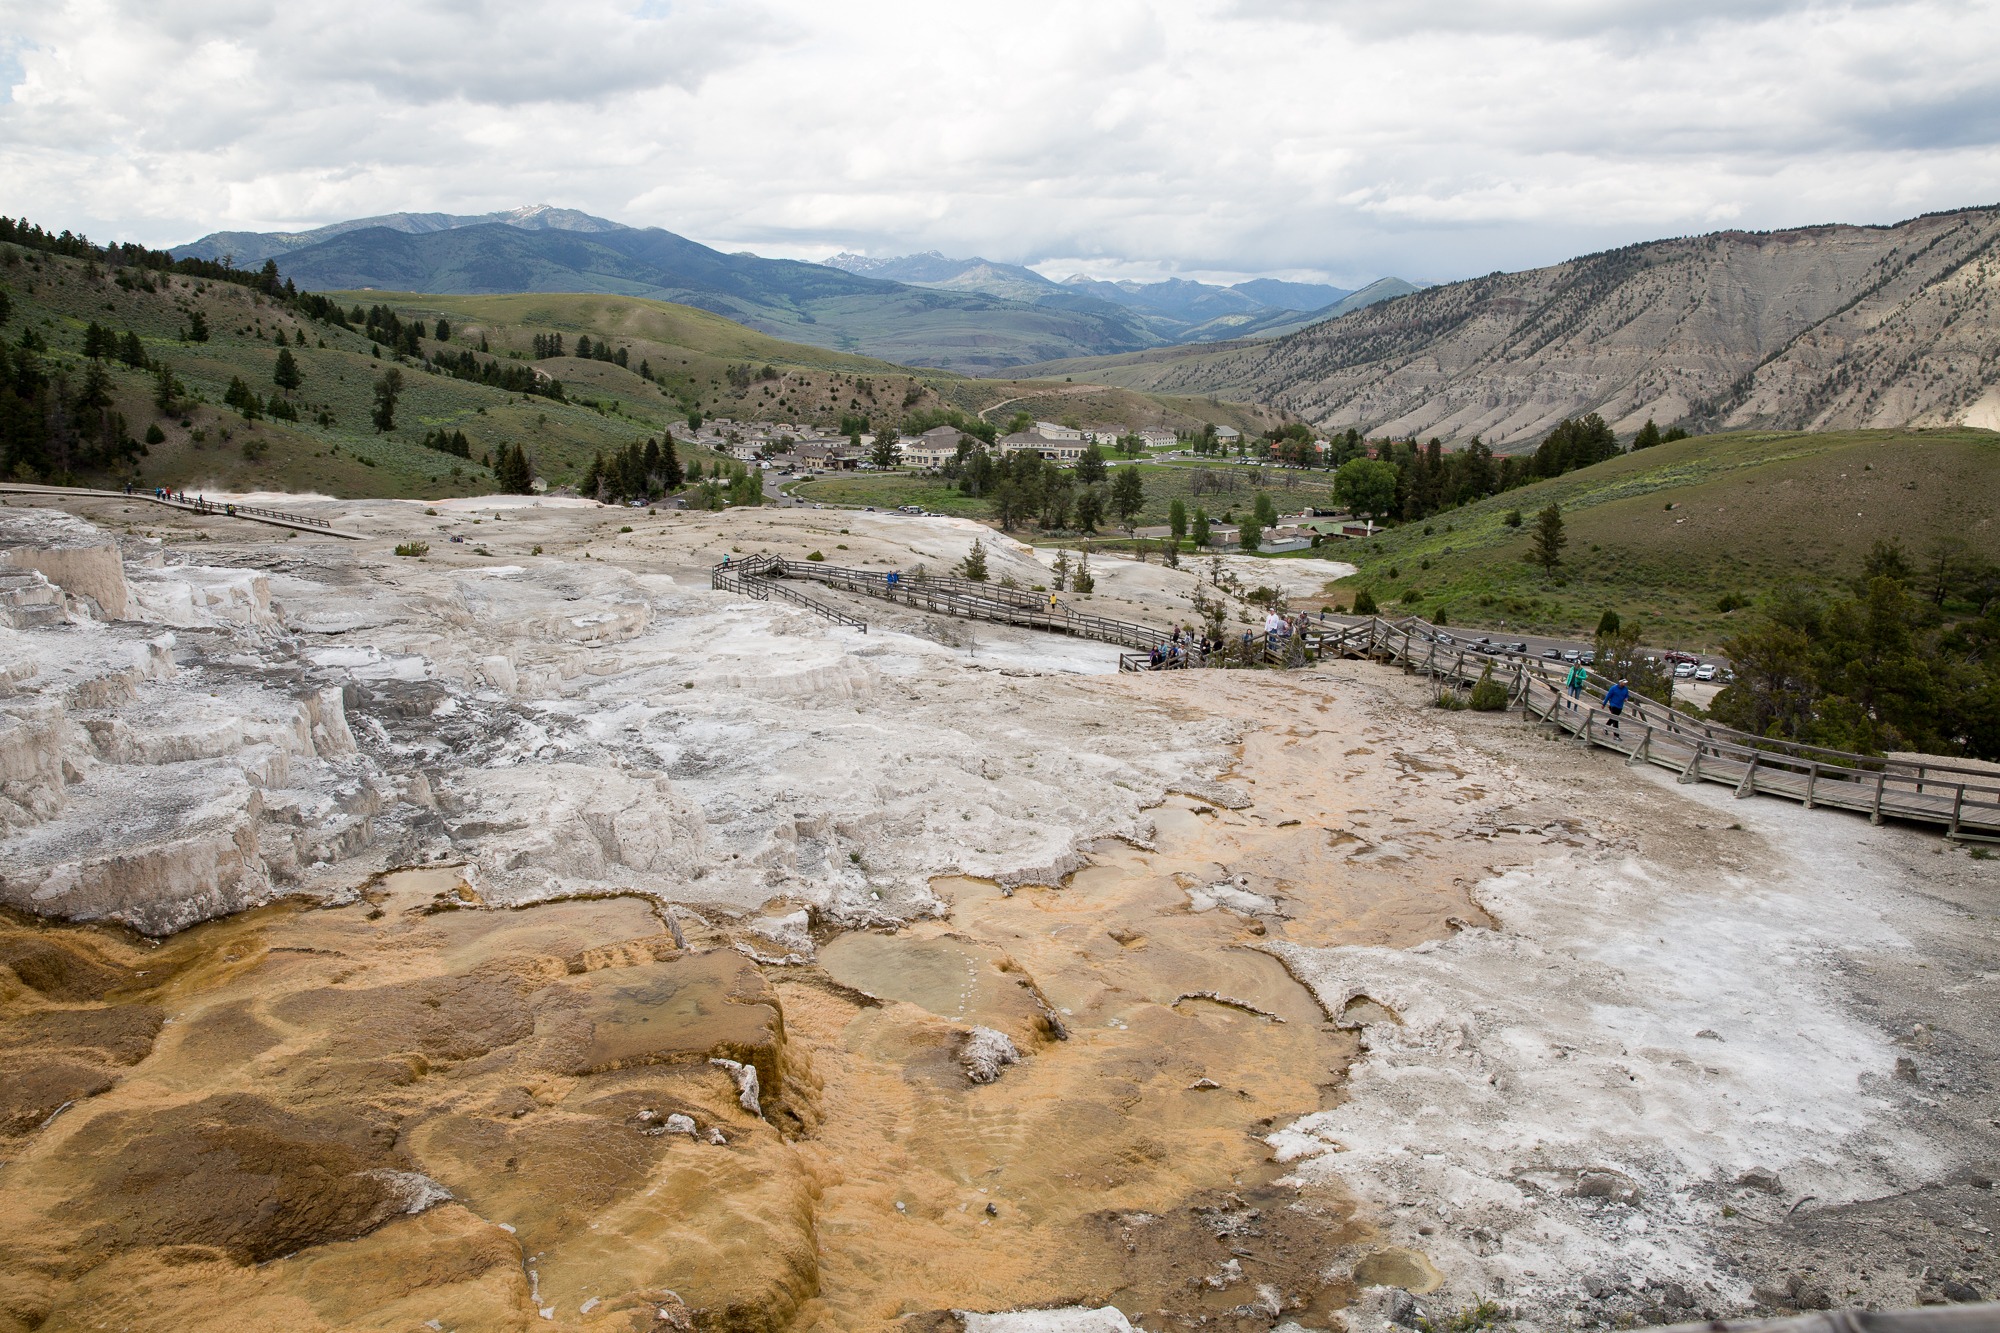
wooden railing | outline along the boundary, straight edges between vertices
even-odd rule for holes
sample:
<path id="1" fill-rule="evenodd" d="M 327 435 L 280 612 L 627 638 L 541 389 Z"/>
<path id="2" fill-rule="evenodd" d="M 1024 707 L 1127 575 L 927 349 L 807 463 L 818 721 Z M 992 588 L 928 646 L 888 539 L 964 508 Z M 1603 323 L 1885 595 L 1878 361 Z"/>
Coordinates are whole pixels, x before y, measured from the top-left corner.
<path id="1" fill-rule="evenodd" d="M 184 492 L 163 491 L 156 494 L 152 488 L 136 488 L 131 491 L 21 483 L 0 483 L 0 491 L 19 494 L 102 498 L 143 501 L 197 514 L 239 518 L 352 539 L 356 535 L 338 530 L 328 520 L 298 513 L 236 503 L 186 497 Z"/>
<path id="2" fill-rule="evenodd" d="M 1562 681 L 1569 668 L 1530 657 L 1476 653 L 1461 645 L 1439 645 L 1436 628 L 1415 619 L 1392 622 L 1376 618 L 1328 631 L 1320 639 L 1323 651 L 1339 656 L 1367 656 L 1395 662 L 1456 685 L 1475 681 L 1490 668 L 1528 719 L 1588 744 L 1626 754 L 1631 765 L 1652 764 L 1674 770 L 1683 782 L 1709 781 L 1732 786 L 1739 797 L 1761 794 L 1799 801 L 1808 808 L 1828 806 L 1869 814 L 1872 823 L 1894 818 L 1942 826 L 1950 838 L 2000 836 L 2000 774 L 1966 765 L 1871 756 L 1745 733 L 1633 693 L 1617 715 L 1603 705 L 1611 681 L 1591 670 L 1577 698 L 1569 698 Z"/>
<path id="3" fill-rule="evenodd" d="M 1066 634 L 1150 650 L 1170 638 L 1169 631 L 1078 611 L 1057 599 L 1052 605 L 1048 595 L 955 577 L 893 571 L 871 571 L 760 555 L 733 566 L 756 583 L 799 578 L 927 611 Z"/>
<path id="4" fill-rule="evenodd" d="M 810 610 L 835 623 L 867 631 L 867 622 L 831 604 L 784 585 L 768 575 L 762 562 L 769 561 L 772 557 L 752 557 L 745 562 L 717 564 L 711 568 L 711 585 L 713 589 L 741 592 L 757 600 L 766 601 L 773 596 Z"/>

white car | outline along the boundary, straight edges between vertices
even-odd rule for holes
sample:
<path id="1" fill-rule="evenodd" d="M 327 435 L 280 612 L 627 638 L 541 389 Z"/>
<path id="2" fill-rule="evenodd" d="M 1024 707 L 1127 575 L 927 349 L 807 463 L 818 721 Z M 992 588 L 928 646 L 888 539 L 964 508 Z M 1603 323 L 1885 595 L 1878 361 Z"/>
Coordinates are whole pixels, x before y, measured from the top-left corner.
<path id="1" fill-rule="evenodd" d="M 1694 679 L 1705 682 L 1712 681 L 1716 678 L 1718 669 L 1716 665 L 1711 663 L 1703 663 L 1694 670 Z"/>
<path id="2" fill-rule="evenodd" d="M 1686 662 L 1676 663 L 1674 670 L 1674 676 L 1678 679 L 1692 678 L 1695 674 L 1696 669 L 1695 664 Z"/>

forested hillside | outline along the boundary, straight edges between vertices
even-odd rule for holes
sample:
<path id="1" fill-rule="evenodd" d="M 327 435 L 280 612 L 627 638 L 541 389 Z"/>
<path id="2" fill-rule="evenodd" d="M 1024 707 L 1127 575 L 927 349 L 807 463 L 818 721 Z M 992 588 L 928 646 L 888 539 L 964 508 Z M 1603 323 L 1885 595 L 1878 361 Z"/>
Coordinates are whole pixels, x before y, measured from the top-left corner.
<path id="1" fill-rule="evenodd" d="M 967 379 L 775 339 L 709 312 L 664 302 L 611 295 L 448 296 L 387 292 L 303 293 L 268 266 L 253 272 L 135 247 L 105 247 L 0 218 L 0 475 L 21 479 L 306 490 L 345 495 L 436 496 L 497 490 L 502 452 L 521 451 L 531 477 L 551 487 L 578 483 L 599 453 L 612 458 L 671 429 L 685 440 L 690 416 L 788 422 L 811 429 L 897 425 L 951 411 L 973 414 L 990 405 L 1139 425 L 1268 424 L 1259 412 L 1222 403 L 1163 401 L 1112 388 Z"/>

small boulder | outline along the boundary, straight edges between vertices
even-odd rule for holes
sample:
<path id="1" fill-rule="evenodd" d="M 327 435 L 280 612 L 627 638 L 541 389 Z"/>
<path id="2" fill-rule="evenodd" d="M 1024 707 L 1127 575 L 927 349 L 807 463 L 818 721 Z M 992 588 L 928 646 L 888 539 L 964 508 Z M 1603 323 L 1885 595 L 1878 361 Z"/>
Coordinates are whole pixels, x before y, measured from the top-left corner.
<path id="1" fill-rule="evenodd" d="M 959 1058 L 969 1080 L 979 1085 L 996 1081 L 1005 1065 L 1017 1064 L 1020 1059 L 1017 1049 L 1005 1034 L 988 1027 L 980 1026 L 969 1030 L 961 1043 Z"/>
<path id="2" fill-rule="evenodd" d="M 1775 1172 L 1762 1168 L 1753 1168 L 1744 1172 L 1736 1179 L 1735 1184 L 1740 1187 L 1755 1189 L 1768 1193 L 1777 1193 L 1780 1188 L 1780 1179 Z"/>
<path id="3" fill-rule="evenodd" d="M 1605 1199 L 1629 1206 L 1636 1206 L 1644 1194 L 1642 1188 L 1637 1182 L 1617 1171 L 1595 1169 L 1582 1172 L 1574 1191 L 1577 1197 Z"/>

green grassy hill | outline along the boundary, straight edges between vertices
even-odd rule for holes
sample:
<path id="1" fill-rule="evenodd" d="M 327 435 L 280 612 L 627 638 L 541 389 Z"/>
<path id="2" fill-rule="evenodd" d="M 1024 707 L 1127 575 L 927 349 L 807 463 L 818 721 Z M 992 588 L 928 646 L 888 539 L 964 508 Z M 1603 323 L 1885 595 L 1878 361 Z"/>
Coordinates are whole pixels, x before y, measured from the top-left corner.
<path id="1" fill-rule="evenodd" d="M 832 426 L 850 412 L 886 424 L 922 410 L 954 406 L 969 413 L 1010 398 L 1034 409 L 1084 410 L 1089 419 L 1194 426 L 1205 420 L 1247 425 L 1261 416 L 1252 409 L 1198 402 L 1183 406 L 1122 391 L 972 380 L 772 338 L 709 312 L 659 301 L 607 295 L 444 296 L 370 291 L 331 294 L 345 307 L 383 305 L 433 331 L 439 317 L 452 325 L 449 345 L 424 338 L 425 357 L 489 349 L 479 359 L 539 369 L 565 384 L 565 403 L 425 371 L 421 359 L 395 357 L 355 329 L 306 318 L 293 306 L 236 283 L 152 273 L 0 243 L 0 287 L 11 307 L 0 338 L 15 347 L 30 329 L 44 347 L 38 363 L 71 394 L 85 377 L 84 334 L 91 323 L 136 335 L 148 361 L 170 365 L 190 400 L 181 410 L 163 414 L 154 407 L 154 371 L 106 360 L 113 405 L 137 440 L 155 425 L 162 435 L 130 469 L 89 469 L 55 459 L 5 466 L 23 479 L 155 484 L 215 489 L 268 489 L 429 498 L 492 491 L 495 477 L 480 461 L 506 444 L 525 447 L 538 475 L 554 487 L 578 481 L 594 455 L 658 434 L 671 423 L 685 437 L 687 413 Z M 280 334 L 300 367 L 299 421 L 255 420 L 221 404 L 233 377 L 270 399 Z M 533 360 L 535 336 L 559 333 L 573 350 L 580 334 L 623 350 L 627 365 L 568 357 Z M 390 364 L 401 364 L 405 386 L 392 429 L 378 433 L 369 420 L 374 382 Z M 424 436 L 438 430 L 463 432 L 471 443 L 470 461 L 423 447 Z M 207 342 L 186 339 L 197 311 L 210 327 Z"/>
<path id="2" fill-rule="evenodd" d="M 1732 631 L 1734 613 L 1718 609 L 1725 595 L 1759 605 L 1786 587 L 1828 588 L 1851 581 L 1875 541 L 1898 541 L 1917 563 L 1944 542 L 1991 563 L 2000 554 L 2000 434 L 1964 429 L 1730 434 L 1696 437 L 1632 454 L 1515 490 L 1329 553 L 1358 563 L 1360 574 L 1333 587 L 1339 602 L 1366 586 L 1387 609 L 1443 614 L 1454 625 L 1541 631 L 1588 632 L 1607 608 L 1646 624 L 1649 643 L 1712 646 Z M 1552 578 L 1526 560 L 1536 512 L 1553 502 L 1561 507 L 1569 540 L 1563 565 Z M 1504 521 L 1512 510 L 1525 516 L 1519 529 Z"/>

